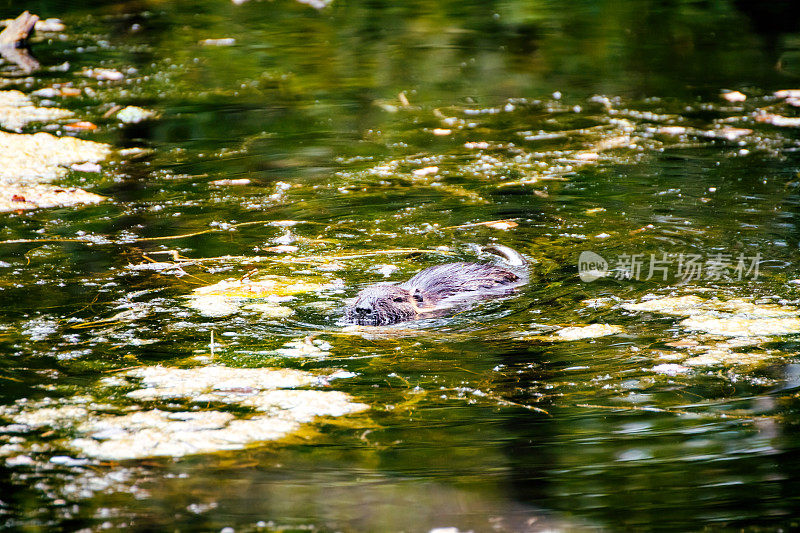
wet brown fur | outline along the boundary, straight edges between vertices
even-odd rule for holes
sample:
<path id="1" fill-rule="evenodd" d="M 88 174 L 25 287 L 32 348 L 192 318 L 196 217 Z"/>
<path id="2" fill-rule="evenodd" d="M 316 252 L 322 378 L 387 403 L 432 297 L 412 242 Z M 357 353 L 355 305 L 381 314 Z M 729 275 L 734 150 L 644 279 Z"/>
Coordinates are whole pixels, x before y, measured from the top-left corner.
<path id="1" fill-rule="evenodd" d="M 511 269 L 490 264 L 459 262 L 431 267 L 420 272 L 402 284 L 380 283 L 369 286 L 359 292 L 355 300 L 345 311 L 345 320 L 349 323 L 364 325 L 387 325 L 428 316 L 435 316 L 450 308 L 479 300 L 508 294 L 527 281 L 527 272 L 521 268 Z M 520 267 L 527 265 L 523 257 L 510 250 L 521 263 Z"/>

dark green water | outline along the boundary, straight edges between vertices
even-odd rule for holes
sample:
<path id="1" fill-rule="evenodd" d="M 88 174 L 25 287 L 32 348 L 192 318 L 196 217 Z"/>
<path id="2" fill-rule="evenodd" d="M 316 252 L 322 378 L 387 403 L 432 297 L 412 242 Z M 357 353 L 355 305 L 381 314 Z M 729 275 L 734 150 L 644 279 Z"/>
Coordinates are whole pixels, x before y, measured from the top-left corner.
<path id="1" fill-rule="evenodd" d="M 184 457 L 64 464 L 50 457 L 75 454 L 54 441 L 66 433 L 4 426 L 0 446 L 23 438 L 32 464 L 0 463 L 0 529 L 26 531 L 128 529 L 137 530 L 424 531 L 452 526 L 462 531 L 610 530 L 794 530 L 800 521 L 798 334 L 729 335 L 692 331 L 680 315 L 632 310 L 624 305 L 672 295 L 781 305 L 798 304 L 800 130 L 763 121 L 766 114 L 794 117 L 799 112 L 772 92 L 800 87 L 800 14 L 792 2 L 415 2 L 337 2 L 322 11 L 284 0 L 235 5 L 225 0 L 114 3 L 0 2 L 0 19 L 24 9 L 66 22 L 65 38 L 34 41 L 33 51 L 45 69 L 22 77 L 4 62 L 0 69 L 6 88 L 27 92 L 64 82 L 83 89 L 82 97 L 52 99 L 100 128 L 79 136 L 123 148 L 149 148 L 143 157 L 118 157 L 98 178 L 72 173 L 67 179 L 111 200 L 94 206 L 0 214 L 0 240 L 49 239 L 43 242 L 0 243 L 0 403 L 96 394 L 99 379 L 118 369 L 141 365 L 189 366 L 197 354 L 208 354 L 210 331 L 217 335 L 216 362 L 237 367 L 270 366 L 356 373 L 330 385 L 371 406 L 365 413 L 322 421 L 300 437 L 234 451 Z M 474 307 L 457 316 L 422 321 L 388 332 L 343 332 L 340 322 L 344 300 L 372 281 L 402 281 L 428 265 L 479 258 L 475 246 L 495 242 L 511 246 L 531 258 L 531 284 L 514 297 Z M 334 288 L 301 294 L 286 303 L 293 315 L 269 319 L 245 310 L 213 319 L 187 306 L 186 296 L 199 287 L 255 269 L 257 273 L 334 281 Z M 594 251 L 610 261 L 625 254 L 690 254 L 763 259 L 758 277 L 679 279 L 674 258 L 668 278 L 626 279 L 579 280 L 577 262 L 582 251 Z M 285 262 L 206 261 L 183 267 L 186 275 L 127 267 L 170 258 L 167 249 L 189 259 L 262 255 L 291 258 Z M 616 324 L 621 334 L 567 341 L 551 338 L 559 327 Z M 137 105 L 158 112 L 155 120 L 124 126 L 103 115 L 114 105 Z M 326 348 L 320 357 L 274 351 L 310 335 Z M 125 72 L 123 83 L 100 83 L 77 73 L 100 66 Z M 234 46 L 200 46 L 201 39 L 235 37 Z M 471 224 L 503 219 L 518 225 L 506 230 Z M 717 361 L 687 365 L 687 358 L 711 352 Z M 728 103 L 723 90 L 741 90 L 748 100 Z M 246 186 L 213 186 L 219 179 L 250 179 Z M 363 255 L 409 247 L 426 253 Z M 268 251 L 279 244 L 298 247 L 287 255 Z M 655 369 L 662 364 L 682 365 L 677 374 Z M 319 256 L 343 257 L 320 266 Z M 202 233 L 172 240 L 143 239 Z M 68 61 L 68 72 L 47 70 Z"/>

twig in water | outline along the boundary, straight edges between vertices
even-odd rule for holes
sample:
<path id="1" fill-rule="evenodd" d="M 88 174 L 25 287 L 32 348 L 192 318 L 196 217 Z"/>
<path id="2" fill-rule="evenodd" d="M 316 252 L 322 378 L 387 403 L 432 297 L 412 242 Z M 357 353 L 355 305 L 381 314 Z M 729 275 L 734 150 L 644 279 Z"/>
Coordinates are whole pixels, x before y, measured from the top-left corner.
<path id="1" fill-rule="evenodd" d="M 655 407 L 627 406 L 611 406 L 588 404 L 576 404 L 575 407 L 609 410 L 620 410 L 650 412 L 665 413 L 681 415 L 718 417 L 719 418 L 742 419 L 754 420 L 755 419 L 767 419 L 769 418 L 776 419 L 780 417 L 769 415 L 743 415 L 728 413 L 701 413 L 679 409 L 667 409 Z"/>

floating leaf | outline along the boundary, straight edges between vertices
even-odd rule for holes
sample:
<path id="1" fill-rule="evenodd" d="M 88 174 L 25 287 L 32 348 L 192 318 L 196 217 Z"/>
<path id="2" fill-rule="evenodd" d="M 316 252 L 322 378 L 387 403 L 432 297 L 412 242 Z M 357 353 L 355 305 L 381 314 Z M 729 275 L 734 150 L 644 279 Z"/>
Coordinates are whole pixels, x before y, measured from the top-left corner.
<path id="1" fill-rule="evenodd" d="M 94 123 L 86 121 L 82 121 L 78 122 L 70 123 L 64 126 L 65 129 L 71 131 L 93 131 L 97 129 L 97 127 Z"/>

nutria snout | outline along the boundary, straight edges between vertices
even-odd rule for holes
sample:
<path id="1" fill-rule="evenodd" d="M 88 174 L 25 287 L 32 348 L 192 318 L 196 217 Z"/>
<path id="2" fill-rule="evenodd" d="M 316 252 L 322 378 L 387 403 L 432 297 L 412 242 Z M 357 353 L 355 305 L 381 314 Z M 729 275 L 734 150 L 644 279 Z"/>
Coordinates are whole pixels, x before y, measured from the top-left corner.
<path id="1" fill-rule="evenodd" d="M 467 305 L 478 300 L 506 295 L 527 282 L 527 261 L 519 253 L 505 246 L 493 246 L 486 249 L 502 256 L 508 267 L 490 264 L 461 262 L 434 266 L 420 272 L 407 281 L 399 284 L 380 283 L 369 286 L 359 292 L 354 301 L 345 309 L 345 320 L 349 323 L 361 325 L 387 325 L 423 317 L 440 315 L 456 306 Z"/>

